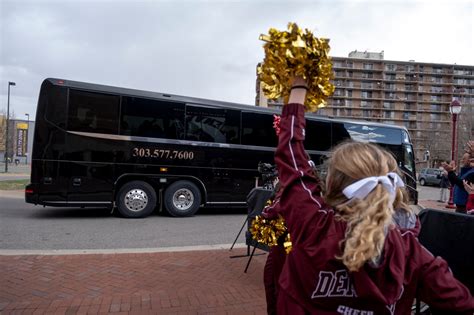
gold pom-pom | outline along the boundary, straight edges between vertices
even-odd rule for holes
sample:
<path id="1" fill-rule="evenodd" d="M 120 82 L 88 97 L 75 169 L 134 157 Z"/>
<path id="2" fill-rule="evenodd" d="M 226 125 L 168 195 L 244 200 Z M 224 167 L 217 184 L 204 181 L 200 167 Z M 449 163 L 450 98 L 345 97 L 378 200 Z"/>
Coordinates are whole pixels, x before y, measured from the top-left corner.
<path id="1" fill-rule="evenodd" d="M 287 255 L 288 254 L 291 252 L 292 248 L 292 244 L 290 236 L 290 233 L 287 233 L 285 239 L 284 244 L 283 242 L 283 246 Z"/>
<path id="2" fill-rule="evenodd" d="M 262 86 L 264 94 L 270 99 L 284 98 L 287 104 L 293 77 L 300 76 L 307 80 L 308 84 L 308 89 L 307 98 L 305 106 L 307 111 L 313 112 L 326 105 L 326 99 L 334 92 L 335 86 L 329 81 L 333 77 L 331 60 L 329 56 L 329 39 L 315 37 L 307 28 L 304 32 L 294 23 L 288 23 L 288 31 L 281 31 L 271 28 L 268 35 L 261 35 L 260 39 L 266 42 L 264 45 L 265 57 L 263 63 L 259 66 L 257 70 Z"/>
<path id="3" fill-rule="evenodd" d="M 273 246 L 277 245 L 278 240 L 286 231 L 286 227 L 283 219 L 280 215 L 277 219 L 267 219 L 262 216 L 256 216 L 251 225 L 250 230 L 253 238 L 258 242 L 269 246 Z"/>

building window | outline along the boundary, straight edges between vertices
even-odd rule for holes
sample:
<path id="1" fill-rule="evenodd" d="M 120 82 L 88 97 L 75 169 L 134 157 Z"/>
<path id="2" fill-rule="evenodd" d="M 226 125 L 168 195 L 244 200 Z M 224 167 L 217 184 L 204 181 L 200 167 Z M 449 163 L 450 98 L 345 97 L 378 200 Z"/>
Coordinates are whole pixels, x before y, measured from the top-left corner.
<path id="1" fill-rule="evenodd" d="M 395 93 L 390 92 L 386 92 L 385 94 L 385 98 L 390 99 L 395 99 Z"/>
<path id="2" fill-rule="evenodd" d="M 386 74 L 385 77 L 386 80 L 394 80 L 396 79 L 396 75 L 394 74 Z"/>
<path id="3" fill-rule="evenodd" d="M 366 70 L 372 70 L 373 68 L 373 64 L 371 63 L 364 63 L 363 68 Z"/>
<path id="4" fill-rule="evenodd" d="M 361 86 L 363 87 L 361 88 L 365 88 L 372 89 L 373 87 L 373 86 L 372 82 L 362 82 Z"/>
<path id="5" fill-rule="evenodd" d="M 347 107 L 351 107 L 352 105 L 352 100 L 345 100 L 345 104 Z"/>
<path id="6" fill-rule="evenodd" d="M 347 61 L 347 68 L 353 68 L 353 62 L 349 61 Z"/>
<path id="7" fill-rule="evenodd" d="M 346 93 L 347 98 L 348 97 L 352 97 L 352 90 L 347 90 Z"/>
<path id="8" fill-rule="evenodd" d="M 372 92 L 370 91 L 362 91 L 361 93 L 361 97 L 364 98 L 372 98 Z"/>
<path id="9" fill-rule="evenodd" d="M 387 90 L 395 90 L 395 84 L 393 83 L 387 83 L 385 86 Z"/>
<path id="10" fill-rule="evenodd" d="M 395 64 L 388 64 L 385 66 L 385 70 L 390 71 L 395 71 L 396 67 Z"/>
<path id="11" fill-rule="evenodd" d="M 372 105 L 372 101 L 370 101 L 362 100 L 361 103 L 361 107 L 367 107 L 372 108 L 373 104 Z"/>
<path id="12" fill-rule="evenodd" d="M 363 111 L 363 116 L 364 118 L 368 118 L 372 116 L 372 114 L 370 110 L 363 110 L 362 113 Z"/>
<path id="13" fill-rule="evenodd" d="M 395 117 L 395 113 L 392 111 L 385 111 L 384 114 L 384 118 L 388 118 L 393 119 Z"/>
<path id="14" fill-rule="evenodd" d="M 386 109 L 392 109 L 394 108 L 394 104 L 391 102 L 383 102 L 383 107 Z"/>
<path id="15" fill-rule="evenodd" d="M 439 121 L 441 119 L 441 115 L 440 114 L 432 113 L 430 115 L 430 120 L 433 121 Z"/>

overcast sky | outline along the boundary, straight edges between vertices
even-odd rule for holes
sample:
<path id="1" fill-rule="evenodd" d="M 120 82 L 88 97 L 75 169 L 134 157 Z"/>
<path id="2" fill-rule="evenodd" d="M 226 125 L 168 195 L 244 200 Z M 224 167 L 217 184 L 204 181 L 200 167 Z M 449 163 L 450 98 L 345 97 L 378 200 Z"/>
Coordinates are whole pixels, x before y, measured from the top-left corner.
<path id="1" fill-rule="evenodd" d="M 19 0 L 0 0 L 0 109 L 6 109 L 8 80 L 18 84 L 11 89 L 10 105 L 17 118 L 25 118 L 25 113 L 35 116 L 37 99 L 42 79 L 52 77 L 240 103 L 255 104 L 256 64 L 263 59 L 262 42 L 257 39 L 261 33 L 266 33 L 270 27 L 285 29 L 289 21 L 297 22 L 299 26 L 313 30 L 317 36 L 331 38 L 331 56 L 346 56 L 353 50 L 384 51 L 386 60 L 395 60 L 474 65 L 474 0 L 422 0 L 284 1 L 270 0 L 208 1 L 190 0 L 186 1 L 78 0 L 33 1 Z"/>

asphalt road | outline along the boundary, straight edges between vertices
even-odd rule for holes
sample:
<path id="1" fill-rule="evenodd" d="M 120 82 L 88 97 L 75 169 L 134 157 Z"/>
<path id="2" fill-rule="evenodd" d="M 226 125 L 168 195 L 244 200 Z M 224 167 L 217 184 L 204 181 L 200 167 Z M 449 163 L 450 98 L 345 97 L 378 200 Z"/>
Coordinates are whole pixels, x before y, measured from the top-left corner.
<path id="1" fill-rule="evenodd" d="M 155 248 L 183 246 L 229 244 L 233 242 L 246 217 L 245 209 L 200 210 L 196 216 L 187 218 L 175 218 L 157 214 L 144 219 L 125 219 L 115 215 L 110 215 L 110 211 L 105 209 L 79 208 L 57 208 L 36 206 L 25 203 L 21 192 L 10 192 L 0 191 L 0 249 L 47 250 L 74 249 L 124 249 Z M 243 232 L 237 243 L 245 243 Z"/>
<path id="2" fill-rule="evenodd" d="M 187 218 L 177 218 L 156 214 L 144 219 L 126 219 L 110 214 L 109 210 L 103 209 L 57 208 L 36 206 L 24 203 L 23 191 L 10 192 L 0 190 L 0 249 L 42 250 L 111 249 L 134 249 L 229 244 L 233 242 L 246 217 L 245 209 L 201 209 L 196 216 Z M 420 200 L 426 199 L 437 200 L 439 193 L 439 187 L 419 187 Z M 245 243 L 243 232 L 236 243 Z"/>

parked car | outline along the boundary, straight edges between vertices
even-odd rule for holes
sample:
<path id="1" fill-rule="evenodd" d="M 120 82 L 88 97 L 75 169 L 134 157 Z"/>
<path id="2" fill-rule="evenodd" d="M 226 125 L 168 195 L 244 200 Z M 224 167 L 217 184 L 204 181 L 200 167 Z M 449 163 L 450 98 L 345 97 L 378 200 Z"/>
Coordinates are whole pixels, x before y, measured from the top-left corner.
<path id="1" fill-rule="evenodd" d="M 430 185 L 434 185 L 439 186 L 441 181 L 441 170 L 436 168 L 422 168 L 418 176 L 418 180 L 421 186 Z"/>

